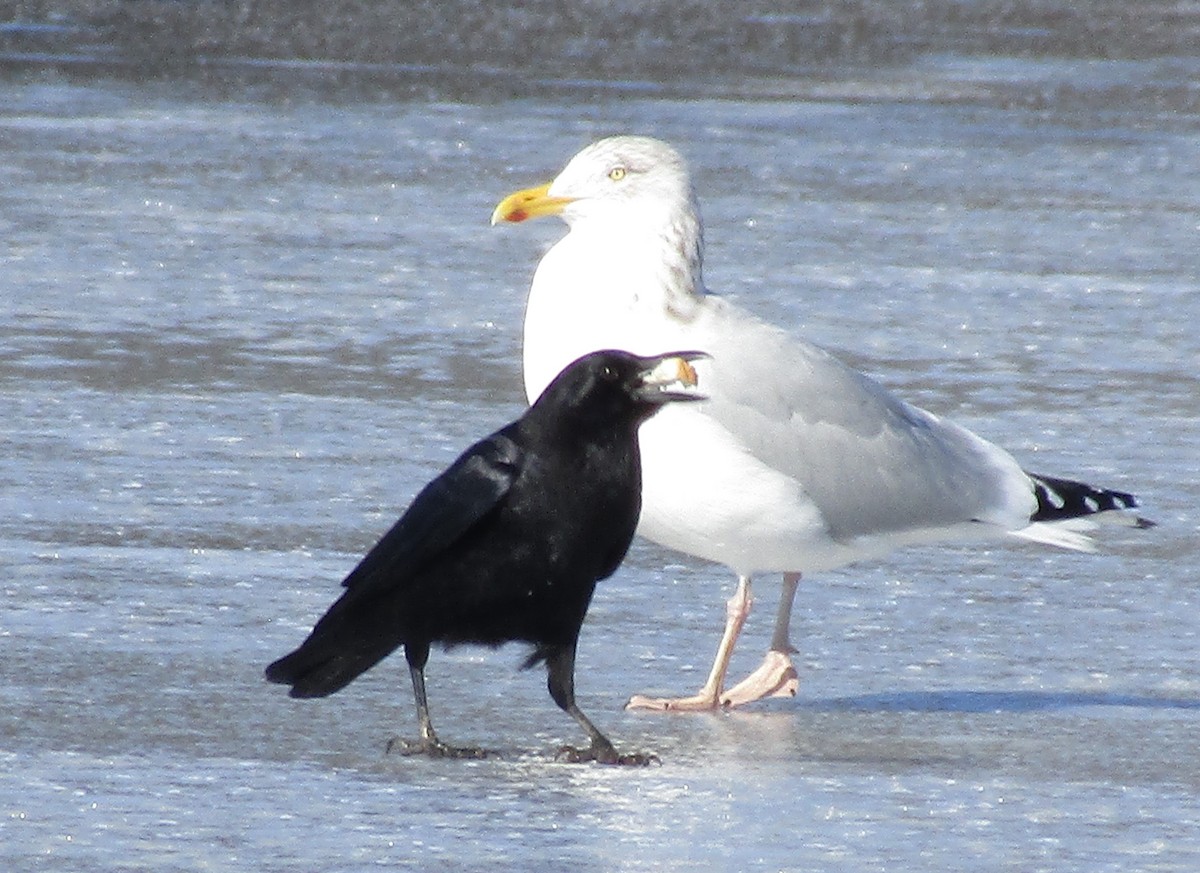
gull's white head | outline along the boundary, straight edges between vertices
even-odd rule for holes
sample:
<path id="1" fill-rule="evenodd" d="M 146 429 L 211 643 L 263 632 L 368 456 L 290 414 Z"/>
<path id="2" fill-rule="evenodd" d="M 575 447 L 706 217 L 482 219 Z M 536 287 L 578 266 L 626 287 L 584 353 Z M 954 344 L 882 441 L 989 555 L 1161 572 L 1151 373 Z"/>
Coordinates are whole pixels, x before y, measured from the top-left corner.
<path id="1" fill-rule="evenodd" d="M 525 318 L 525 378 L 528 395 L 533 398 L 566 363 L 594 349 L 617 348 L 644 353 L 659 352 L 664 335 L 671 336 L 695 317 L 703 297 L 701 223 L 683 156 L 666 143 L 644 136 L 614 136 L 595 142 L 576 154 L 552 182 L 510 194 L 496 206 L 491 223 L 518 222 L 545 215 L 560 215 L 571 231 L 543 256 L 532 282 Z"/>
<path id="2" fill-rule="evenodd" d="M 595 217 L 610 217 L 627 220 L 635 216 L 640 222 L 675 219 L 680 213 L 695 212 L 695 201 L 686 163 L 681 155 L 667 143 L 652 138 L 639 136 L 614 136 L 596 142 L 579 152 L 553 181 L 547 192 L 550 197 L 569 201 L 563 210 L 563 217 L 569 224 Z"/>
<path id="3" fill-rule="evenodd" d="M 699 235 L 698 211 L 686 163 L 681 155 L 669 144 L 651 137 L 622 135 L 605 138 L 591 144 L 575 155 L 550 184 L 517 192 L 504 199 L 493 213 L 492 224 L 502 221 L 517 222 L 542 215 L 559 214 L 571 227 L 595 219 L 633 223 L 639 226 L 673 227 Z"/>

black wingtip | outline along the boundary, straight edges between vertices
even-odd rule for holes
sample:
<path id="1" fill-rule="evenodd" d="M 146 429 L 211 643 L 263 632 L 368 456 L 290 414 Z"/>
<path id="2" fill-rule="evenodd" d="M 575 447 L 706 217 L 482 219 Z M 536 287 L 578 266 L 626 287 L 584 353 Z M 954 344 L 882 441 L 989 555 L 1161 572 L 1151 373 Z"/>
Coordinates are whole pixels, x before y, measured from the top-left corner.
<path id="1" fill-rule="evenodd" d="M 1035 474 L 1026 472 L 1033 485 L 1038 507 L 1029 520 L 1035 522 L 1058 521 L 1112 511 L 1122 511 L 1137 508 L 1139 503 L 1135 495 L 1125 492 L 1099 488 L 1080 482 Z M 1139 527 L 1154 527 L 1154 522 L 1139 518 L 1135 523 Z"/>

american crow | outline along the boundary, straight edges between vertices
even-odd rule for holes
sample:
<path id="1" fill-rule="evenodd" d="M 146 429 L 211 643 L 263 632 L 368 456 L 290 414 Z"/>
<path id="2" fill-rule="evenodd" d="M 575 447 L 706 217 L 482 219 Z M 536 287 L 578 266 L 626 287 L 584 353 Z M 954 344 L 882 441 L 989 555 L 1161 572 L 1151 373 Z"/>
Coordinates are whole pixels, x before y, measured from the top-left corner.
<path id="1" fill-rule="evenodd" d="M 525 317 L 524 370 L 527 392 L 534 396 L 565 362 L 596 348 L 621 348 L 636 352 L 681 345 L 706 349 L 713 358 L 700 368 L 708 404 L 670 410 L 643 428 L 644 506 L 639 532 L 661 544 L 729 566 L 740 576 L 714 667 L 700 694 L 684 699 L 633 698 L 631 705 L 659 709 L 712 709 L 795 692 L 797 679 L 787 627 L 799 574 L 833 568 L 907 544 L 1011 535 L 1086 550 L 1091 541 L 1080 533 L 1081 517 L 1137 506 L 1131 495 L 1025 473 L 1008 453 L 947 421 L 905 403 L 826 352 L 707 292 L 703 282 L 700 219 L 685 162 L 672 146 L 646 137 L 617 136 L 598 141 L 577 154 L 551 184 L 511 194 L 496 207 L 492 223 L 559 214 L 570 232 L 544 255 L 535 273 Z M 785 581 L 770 652 L 762 667 L 734 688 L 723 688 L 729 655 L 749 611 L 751 575 L 783 571 Z"/>
<path id="2" fill-rule="evenodd" d="M 450 757 L 482 757 L 482 749 L 450 747 L 437 737 L 429 716 L 423 671 L 432 644 L 530 642 L 534 647 L 524 666 L 546 662 L 551 698 L 583 727 L 592 742 L 587 749 L 565 748 L 560 755 L 567 760 L 646 764 L 651 755 L 622 755 L 576 706 L 574 691 L 574 665 L 578 637 L 595 585 L 615 571 L 630 546 L 640 509 L 639 425 L 669 402 L 703 399 L 681 387 L 696 384 L 690 362 L 704 356 L 698 352 L 676 352 L 640 358 L 618 350 L 592 353 L 566 367 L 522 417 L 471 447 L 418 494 L 408 509 L 343 582 L 345 590 L 298 649 L 265 669 L 269 681 L 291 685 L 291 697 L 321 697 L 337 692 L 403 644 L 414 689 L 420 733 L 419 741 L 398 744 L 403 751 Z"/>

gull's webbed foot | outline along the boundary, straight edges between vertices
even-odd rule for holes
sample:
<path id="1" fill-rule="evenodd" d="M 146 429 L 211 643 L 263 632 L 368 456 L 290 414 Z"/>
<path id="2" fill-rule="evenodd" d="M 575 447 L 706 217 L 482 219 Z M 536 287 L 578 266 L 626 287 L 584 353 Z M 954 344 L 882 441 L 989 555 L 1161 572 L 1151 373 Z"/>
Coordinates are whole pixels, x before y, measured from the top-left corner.
<path id="1" fill-rule="evenodd" d="M 703 690 L 697 694 L 689 697 L 677 698 L 664 698 L 633 695 L 626 704 L 624 709 L 662 712 L 704 712 L 718 710 L 720 702 L 717 694 Z"/>
<path id="2" fill-rule="evenodd" d="M 709 712 L 725 709 L 732 709 L 769 697 L 794 697 L 798 689 L 798 674 L 793 665 L 789 652 L 773 649 L 766 654 L 762 664 L 744 680 L 724 693 L 708 684 L 694 696 L 678 698 L 666 698 L 635 695 L 625 705 L 625 709 L 659 712 Z"/>
<path id="3" fill-rule="evenodd" d="M 768 651 L 762 664 L 746 678 L 720 696 L 720 706 L 725 709 L 730 709 L 770 697 L 795 697 L 798 687 L 798 676 L 788 652 L 773 649 Z"/>

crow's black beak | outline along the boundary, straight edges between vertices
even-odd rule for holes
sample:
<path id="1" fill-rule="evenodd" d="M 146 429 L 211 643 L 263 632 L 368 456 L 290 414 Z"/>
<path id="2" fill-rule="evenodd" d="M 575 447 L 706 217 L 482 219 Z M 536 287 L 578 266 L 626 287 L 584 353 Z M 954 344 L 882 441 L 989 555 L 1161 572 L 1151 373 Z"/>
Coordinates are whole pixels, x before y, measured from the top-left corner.
<path id="1" fill-rule="evenodd" d="M 709 358 L 709 354 L 699 351 L 677 351 L 642 359 L 645 363 L 638 392 L 643 399 L 657 403 L 698 401 L 708 398 L 694 390 L 698 384 L 698 377 L 692 361 Z"/>

